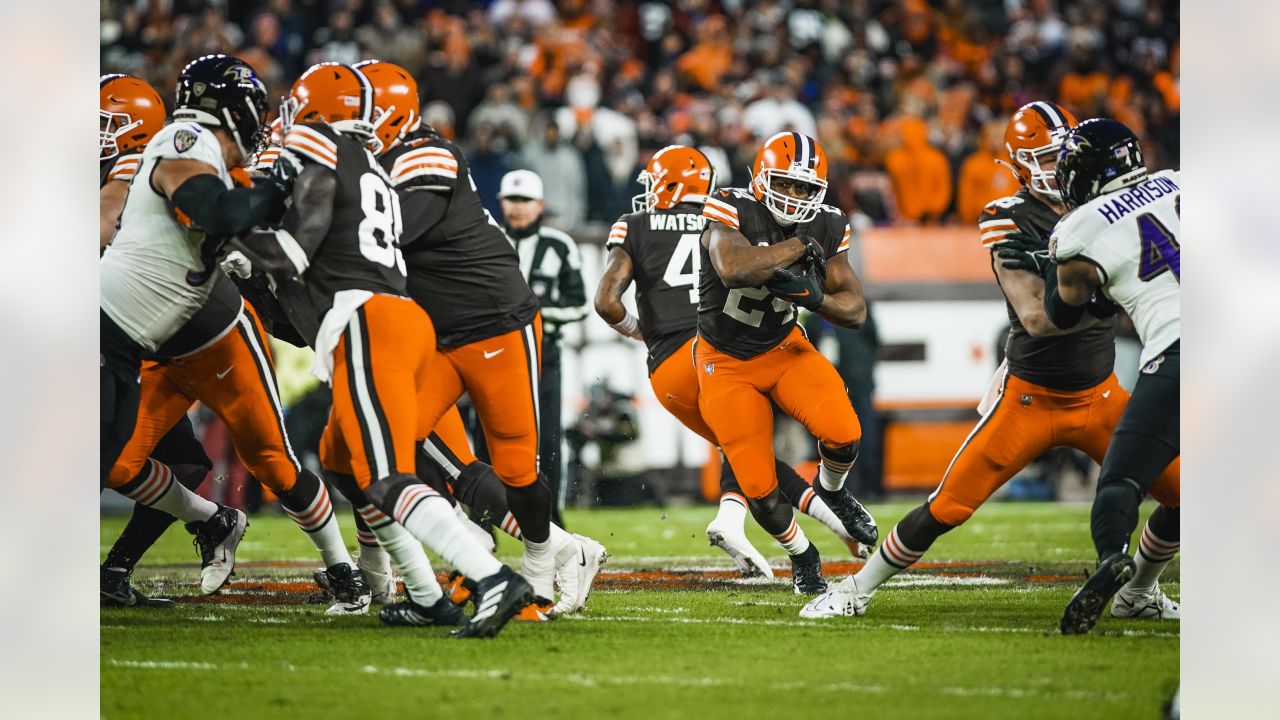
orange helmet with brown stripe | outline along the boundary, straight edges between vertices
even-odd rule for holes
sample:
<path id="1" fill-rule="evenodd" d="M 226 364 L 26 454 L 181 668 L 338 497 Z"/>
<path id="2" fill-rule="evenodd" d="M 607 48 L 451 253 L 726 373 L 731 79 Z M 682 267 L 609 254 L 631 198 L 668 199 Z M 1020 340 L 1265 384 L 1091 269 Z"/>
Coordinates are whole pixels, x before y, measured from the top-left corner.
<path id="1" fill-rule="evenodd" d="M 682 202 L 703 202 L 715 186 L 715 173 L 707 156 L 695 148 L 681 145 L 671 145 L 657 151 L 637 179 L 644 188 L 644 193 L 633 197 L 633 211 L 660 209 L 668 209 Z"/>
<path id="2" fill-rule="evenodd" d="M 828 165 L 825 153 L 815 139 L 800 133 L 783 131 L 769 138 L 756 154 L 752 169 L 752 189 L 757 199 L 764 203 L 776 220 L 784 225 L 806 222 L 815 217 L 824 198 L 827 187 Z M 780 180 L 794 193 L 797 188 L 806 193 L 806 197 L 799 197 L 788 192 L 781 192 L 774 184 Z"/>
<path id="3" fill-rule="evenodd" d="M 352 134 L 370 144 L 374 142 L 375 134 L 372 118 L 374 107 L 372 84 L 360 71 L 348 65 L 334 62 L 313 65 L 295 82 L 289 95 L 281 105 L 282 134 L 287 135 L 294 123 L 324 121 L 340 132 Z"/>
<path id="4" fill-rule="evenodd" d="M 1059 105 L 1044 101 L 1034 101 L 1019 108 L 1012 116 L 1005 133 L 1005 143 L 1009 156 L 1009 161 L 998 160 L 1013 172 L 1024 186 L 1056 203 L 1062 203 L 1062 197 L 1057 187 L 1054 172 L 1058 152 L 1067 133 L 1076 123 L 1074 116 Z"/>
<path id="5" fill-rule="evenodd" d="M 407 70 L 396 64 L 379 60 L 366 60 L 353 66 L 368 78 L 374 89 L 374 112 L 373 121 L 377 142 L 376 152 L 381 155 L 401 142 L 406 135 L 417 128 L 420 120 L 419 110 L 421 106 L 417 81 Z"/>
<path id="6" fill-rule="evenodd" d="M 140 78 L 123 74 L 108 74 L 100 77 L 100 159 L 110 159 L 122 153 L 141 149 L 163 125 L 166 114 L 164 104 L 156 90 Z"/>

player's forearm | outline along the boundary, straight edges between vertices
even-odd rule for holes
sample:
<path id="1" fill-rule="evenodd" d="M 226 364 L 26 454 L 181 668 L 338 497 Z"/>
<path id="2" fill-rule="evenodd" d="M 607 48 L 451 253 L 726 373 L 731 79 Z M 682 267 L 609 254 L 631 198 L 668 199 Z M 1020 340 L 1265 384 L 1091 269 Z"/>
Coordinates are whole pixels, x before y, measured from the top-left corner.
<path id="1" fill-rule="evenodd" d="M 714 268 L 727 288 L 760 287 L 777 269 L 784 268 L 798 260 L 805 252 L 804 242 L 794 238 L 770 246 L 751 246 L 743 237 L 743 242 L 719 242 L 709 254 Z"/>
<path id="2" fill-rule="evenodd" d="M 1063 328 L 1067 329 L 1075 327 L 1082 319 L 1086 310 L 1087 297 L 1079 304 L 1069 301 L 1075 299 L 1075 293 L 1069 292 L 1070 300 L 1059 292 L 1059 278 L 1056 274 L 1051 272 L 1046 278 L 1044 296 L 1044 313 L 1049 322 L 1058 328 Z"/>
<path id="3" fill-rule="evenodd" d="M 594 300 L 594 307 L 596 312 L 606 323 L 613 325 L 622 321 L 626 313 L 625 307 L 621 301 L 620 295 L 616 295 L 613 288 L 607 288 L 603 283 L 599 289 Z"/>
<path id="4" fill-rule="evenodd" d="M 269 217 L 276 212 L 284 198 L 274 185 L 264 185 L 251 188 L 227 188 L 218 177 L 208 174 L 200 174 L 187 179 L 172 195 L 170 201 L 173 206 L 189 219 L 191 226 L 196 227 L 215 237 L 229 237 L 241 234 L 266 222 Z"/>
<path id="5" fill-rule="evenodd" d="M 836 326 L 854 329 L 861 327 L 867 320 L 867 306 L 864 296 L 859 292 L 846 290 L 834 293 L 828 293 L 824 296 L 822 305 L 816 312 Z"/>

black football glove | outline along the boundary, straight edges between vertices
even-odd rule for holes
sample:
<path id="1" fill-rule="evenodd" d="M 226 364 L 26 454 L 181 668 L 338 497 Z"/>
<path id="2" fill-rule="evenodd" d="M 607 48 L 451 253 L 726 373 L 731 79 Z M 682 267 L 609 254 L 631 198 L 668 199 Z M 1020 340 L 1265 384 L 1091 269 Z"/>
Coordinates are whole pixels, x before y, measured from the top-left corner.
<path id="1" fill-rule="evenodd" d="M 1113 302 L 1098 292 L 1091 298 L 1090 302 L 1086 305 L 1086 309 L 1090 314 L 1099 319 L 1106 319 L 1115 315 L 1120 310 L 1119 305 Z"/>
<path id="2" fill-rule="evenodd" d="M 1004 268 L 1027 271 L 1043 278 L 1051 265 L 1047 244 L 1036 237 L 1022 231 L 1016 231 L 1007 234 L 993 245 Z"/>
<path id="3" fill-rule="evenodd" d="M 279 192 L 282 199 L 289 197 L 292 193 L 293 186 L 303 168 L 301 159 L 288 149 L 282 149 L 266 174 L 258 177 L 257 183 L 272 186 Z"/>
<path id="4" fill-rule="evenodd" d="M 825 280 L 826 274 L 826 255 L 824 250 L 818 241 L 810 235 L 799 235 L 794 236 L 805 244 L 805 250 L 799 261 L 804 263 L 809 267 L 815 270 L 819 279 Z"/>
<path id="5" fill-rule="evenodd" d="M 822 284 L 815 267 L 810 267 L 808 271 L 803 274 L 797 274 L 787 269 L 781 269 L 775 270 L 772 276 L 765 282 L 765 286 L 774 296 L 788 301 L 805 308 L 815 311 L 821 306 L 824 295 Z"/>

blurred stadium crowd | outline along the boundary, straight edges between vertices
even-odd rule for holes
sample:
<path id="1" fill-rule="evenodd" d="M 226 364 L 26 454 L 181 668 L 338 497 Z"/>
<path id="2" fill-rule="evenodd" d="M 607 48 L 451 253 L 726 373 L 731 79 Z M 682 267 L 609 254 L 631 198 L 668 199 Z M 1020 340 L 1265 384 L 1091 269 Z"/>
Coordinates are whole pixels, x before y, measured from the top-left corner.
<path id="1" fill-rule="evenodd" d="M 618 0 L 101 0 L 101 72 L 127 72 L 146 78 L 167 97 L 182 64 L 201 54 L 224 51 L 244 58 L 280 96 L 310 63 L 375 57 L 401 64 L 417 75 L 424 98 L 423 118 L 465 146 L 481 196 L 497 216 L 497 182 L 508 169 L 527 166 L 549 180 L 548 222 L 573 231 L 615 220 L 639 190 L 634 178 L 653 151 L 673 142 L 701 146 L 716 164 L 720 185 L 744 184 L 759 140 L 786 128 L 817 136 L 834 163 L 828 201 L 877 224 L 972 222 L 987 201 L 1017 189 L 1013 177 L 992 161 L 1003 154 L 1001 135 L 1009 113 L 1028 100 L 1053 98 L 1083 118 L 1105 115 L 1124 121 L 1141 135 L 1152 170 L 1179 165 L 1179 5 L 1158 0 Z"/>

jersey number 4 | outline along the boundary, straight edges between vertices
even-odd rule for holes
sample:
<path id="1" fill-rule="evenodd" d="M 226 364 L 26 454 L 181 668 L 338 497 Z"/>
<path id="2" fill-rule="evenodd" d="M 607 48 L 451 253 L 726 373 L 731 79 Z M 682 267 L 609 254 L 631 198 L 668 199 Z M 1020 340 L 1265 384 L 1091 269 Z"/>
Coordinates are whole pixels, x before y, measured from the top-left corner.
<path id="1" fill-rule="evenodd" d="M 364 215 L 358 229 L 360 253 L 369 261 L 389 268 L 396 267 L 402 275 L 406 272 L 405 262 L 399 244 L 402 228 L 401 212 L 397 194 L 382 179 L 373 173 L 365 173 L 360 177 L 361 204 Z"/>
<path id="2" fill-rule="evenodd" d="M 1137 221 L 1140 237 L 1140 257 L 1139 278 L 1144 282 L 1149 282 L 1166 272 L 1171 272 L 1180 283 L 1180 247 L 1174 235 L 1153 214 L 1147 213 L 1138 216 Z"/>
<path id="3" fill-rule="evenodd" d="M 691 303 L 696 305 L 699 299 L 698 290 L 696 282 L 699 276 L 700 254 L 696 251 L 700 237 L 700 233 L 687 233 L 681 235 L 664 271 L 663 280 L 669 287 L 676 288 L 689 285 L 689 298 Z"/>

